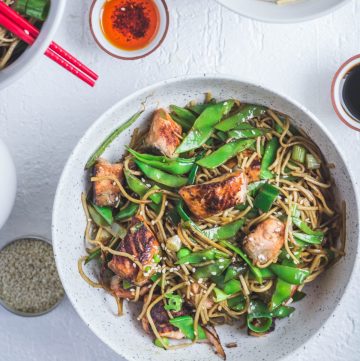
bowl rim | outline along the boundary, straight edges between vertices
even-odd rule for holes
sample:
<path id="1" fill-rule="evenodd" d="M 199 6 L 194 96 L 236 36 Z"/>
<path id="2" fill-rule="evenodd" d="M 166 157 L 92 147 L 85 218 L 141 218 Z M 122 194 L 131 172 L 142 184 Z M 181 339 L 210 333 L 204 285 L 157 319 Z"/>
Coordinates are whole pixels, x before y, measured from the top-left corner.
<path id="1" fill-rule="evenodd" d="M 248 13 L 241 12 L 227 4 L 224 4 L 223 0 L 216 0 L 219 4 L 223 6 L 229 10 L 234 12 L 249 19 L 260 21 L 265 23 L 280 24 L 286 24 L 304 22 L 313 20 L 322 17 L 331 13 L 339 9 L 344 6 L 352 0 L 341 0 L 341 2 L 332 6 L 331 7 L 306 16 L 286 18 L 270 18 L 265 16 L 257 15 L 251 15 Z M 297 4 L 290 4 L 290 6 Z"/>
<path id="2" fill-rule="evenodd" d="M 343 70 L 347 68 L 352 62 L 356 62 L 359 67 L 360 63 L 360 54 L 358 54 L 351 57 L 342 64 L 336 72 L 333 78 L 331 86 L 331 100 L 333 108 L 336 114 L 341 121 L 350 128 L 352 129 L 360 132 L 360 122 L 358 127 L 350 123 L 349 122 L 341 113 L 337 105 L 337 101 L 340 97 L 337 87 L 338 81 L 339 81 L 339 77 Z"/>
<path id="3" fill-rule="evenodd" d="M 4 69 L 0 73 L 0 91 L 16 81 L 20 78 L 35 65 L 36 61 L 45 51 L 53 39 L 54 35 L 58 28 L 62 19 L 66 6 L 67 0 L 57 0 L 56 2 L 51 4 L 50 10 L 47 19 L 44 23 L 42 30 L 35 42 L 32 46 L 25 50 L 25 53 L 20 56 L 14 63 Z M 25 55 L 28 50 L 28 59 L 22 64 L 17 62 Z M 1 74 L 5 76 L 3 80 Z"/>
<path id="4" fill-rule="evenodd" d="M 78 311 L 79 306 L 72 298 L 71 293 L 67 293 L 67 284 L 60 271 L 60 261 L 58 258 L 56 250 L 57 247 L 55 227 L 55 221 L 57 217 L 58 207 L 57 205 L 62 195 L 60 192 L 60 185 L 64 182 L 67 169 L 74 155 L 80 147 L 83 139 L 87 138 L 94 128 L 98 126 L 102 121 L 104 116 L 111 114 L 117 109 L 133 99 L 137 98 L 144 93 L 149 93 L 160 87 L 175 83 L 180 83 L 186 81 L 206 79 L 216 81 L 224 81 L 229 80 L 239 82 L 251 86 L 260 88 L 282 98 L 302 111 L 311 118 L 331 142 L 337 151 L 338 155 L 345 165 L 347 164 L 346 160 L 343 155 L 333 137 L 322 122 L 308 109 L 297 101 L 279 91 L 271 89 L 260 82 L 255 83 L 248 79 L 237 76 L 226 74 L 218 74 L 208 73 L 210 74 L 180 76 L 160 81 L 140 89 L 123 98 L 104 111 L 86 131 L 79 140 L 65 164 L 58 183 L 53 205 L 52 216 L 52 235 L 55 259 L 59 275 L 66 293 L 72 305 L 82 320 L 96 336 L 117 354 L 128 360 L 127 355 L 112 347 L 112 345 L 99 335 L 96 327 L 83 318 L 82 313 Z M 346 285 L 340 299 L 343 299 L 349 291 L 349 285 L 353 282 L 354 274 L 354 270 L 360 263 L 358 257 L 355 257 L 353 266 Z M 338 302 L 330 315 L 327 317 L 318 330 L 311 335 L 306 342 L 307 343 L 313 340 L 321 331 L 329 321 L 341 302 Z M 355 202 L 358 222 L 360 222 L 360 215 L 359 211 L 360 201 L 360 196 L 354 191 Z M 355 179 L 351 169 L 347 168 L 348 173 L 351 186 L 355 189 Z M 280 357 L 280 360 L 295 354 L 304 344 L 297 347 L 287 354 Z M 357 256 L 359 248 L 359 242 L 357 242 L 355 247 Z"/>
<path id="5" fill-rule="evenodd" d="M 124 60 L 136 60 L 141 59 L 148 56 L 157 50 L 161 46 L 165 39 L 169 30 L 170 18 L 169 12 L 167 4 L 165 0 L 160 0 L 163 5 L 165 12 L 165 28 L 163 33 L 156 46 L 145 53 L 141 55 L 134 56 L 123 56 L 115 54 L 109 50 L 105 48 L 102 43 L 95 34 L 94 27 L 92 19 L 93 19 L 93 12 L 96 4 L 99 0 L 93 0 L 90 8 L 89 15 L 89 21 L 90 31 L 92 36 L 99 48 L 109 55 L 117 59 Z M 129 50 L 129 55 L 132 53 Z M 100 0 L 105 2 L 106 0 Z"/>
<path id="6" fill-rule="evenodd" d="M 55 303 L 49 308 L 43 311 L 38 312 L 34 313 L 29 313 L 21 311 L 15 310 L 17 309 L 12 308 L 0 298 L 0 305 L 5 309 L 15 315 L 20 316 L 25 318 L 38 317 L 46 314 L 52 311 L 60 305 L 66 296 L 65 290 L 63 296 L 59 298 L 57 302 Z M 0 252 L 4 250 L 5 248 L 18 241 L 25 240 L 33 240 L 40 241 L 49 245 L 53 248 L 52 242 L 47 238 L 43 236 L 35 234 L 28 235 L 22 235 L 15 238 L 7 242 L 0 248 Z M 55 261 L 55 256 L 54 259 Z"/>

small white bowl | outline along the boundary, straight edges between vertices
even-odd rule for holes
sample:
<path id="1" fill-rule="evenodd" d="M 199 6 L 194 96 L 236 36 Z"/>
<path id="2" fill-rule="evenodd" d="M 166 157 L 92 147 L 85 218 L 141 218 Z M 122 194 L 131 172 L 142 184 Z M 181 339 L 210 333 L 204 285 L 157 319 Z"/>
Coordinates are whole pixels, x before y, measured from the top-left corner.
<path id="1" fill-rule="evenodd" d="M 159 17 L 160 21 L 157 33 L 153 40 L 144 48 L 136 50 L 127 50 L 121 49 L 111 44 L 104 34 L 101 27 L 101 21 L 103 6 L 106 0 L 94 0 L 91 6 L 89 19 L 91 32 L 96 42 L 100 48 L 108 54 L 116 58 L 124 60 L 136 60 L 147 56 L 154 52 L 163 42 L 167 34 L 169 26 L 169 14 L 167 5 L 165 0 L 153 0 L 159 11 Z"/>
<path id="2" fill-rule="evenodd" d="M 16 178 L 16 173 L 15 166 L 12 159 L 9 151 L 5 144 L 0 140 L 0 205 L 0 230 L 5 223 L 13 207 L 15 200 L 17 183 Z"/>
<path id="3" fill-rule="evenodd" d="M 47 19 L 43 25 L 40 33 L 34 44 L 34 45 L 28 47 L 22 55 L 13 63 L 0 71 L 0 90 L 11 84 L 19 78 L 33 66 L 38 58 L 43 55 L 52 40 L 61 20 L 66 4 L 66 0 L 51 0 L 51 7 Z"/>
<path id="4" fill-rule="evenodd" d="M 288 4 L 277 5 L 274 0 L 218 0 L 218 2 L 232 10 L 244 16 L 265 22 L 276 23 L 290 23 L 310 20 L 328 14 L 351 0 L 298 0 Z"/>
<path id="5" fill-rule="evenodd" d="M 338 116 L 342 122 L 354 130 L 360 131 L 360 121 L 356 119 L 349 114 L 344 107 L 342 103 L 342 94 L 344 79 L 347 73 L 353 68 L 360 65 L 360 54 L 352 57 L 345 62 L 341 66 L 336 73 L 334 77 L 332 82 L 331 93 L 332 104 L 335 111 Z"/>

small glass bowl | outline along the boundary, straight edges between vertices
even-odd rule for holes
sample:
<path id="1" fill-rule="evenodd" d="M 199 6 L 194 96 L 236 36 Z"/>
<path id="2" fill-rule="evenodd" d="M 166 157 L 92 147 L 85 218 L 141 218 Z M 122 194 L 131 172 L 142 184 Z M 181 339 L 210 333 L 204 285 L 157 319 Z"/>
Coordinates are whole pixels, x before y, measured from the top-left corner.
<path id="1" fill-rule="evenodd" d="M 101 19 L 103 6 L 106 0 L 93 0 L 90 10 L 90 14 L 89 19 L 91 32 L 96 42 L 100 48 L 108 54 L 116 58 L 124 60 L 135 60 L 140 59 L 149 55 L 159 48 L 167 34 L 169 26 L 169 14 L 167 5 L 165 0 L 153 0 L 158 7 L 160 20 L 158 32 L 150 44 L 141 49 L 135 50 L 129 50 L 121 49 L 111 44 L 106 38 L 101 28 Z"/>
<path id="2" fill-rule="evenodd" d="M 34 313 L 23 312 L 15 309 L 11 307 L 0 298 L 0 305 L 4 307 L 7 310 L 16 315 L 24 317 L 34 317 L 41 316 L 50 312 L 56 308 L 63 300 L 65 296 L 65 292 L 64 290 L 64 295 L 52 306 L 48 309 L 40 312 Z M 41 241 L 51 246 L 52 248 L 52 243 L 47 239 L 41 236 L 33 235 L 25 235 L 12 240 L 5 244 L 0 250 L 0 252 L 8 246 L 14 242 L 26 239 L 27 240 L 32 240 Z"/>
<path id="3" fill-rule="evenodd" d="M 360 54 L 352 57 L 342 64 L 336 73 L 333 79 L 331 89 L 331 97 L 332 103 L 334 110 L 341 121 L 353 130 L 360 131 L 360 119 L 356 119 L 347 111 L 343 105 L 343 95 L 342 95 L 344 80 L 347 74 L 355 67 L 360 65 Z"/>

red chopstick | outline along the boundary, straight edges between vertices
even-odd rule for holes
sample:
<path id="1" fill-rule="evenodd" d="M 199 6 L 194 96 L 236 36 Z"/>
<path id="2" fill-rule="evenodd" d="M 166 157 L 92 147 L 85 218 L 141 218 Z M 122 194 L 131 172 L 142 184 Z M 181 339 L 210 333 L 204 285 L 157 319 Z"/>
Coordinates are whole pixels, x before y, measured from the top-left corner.
<path id="1" fill-rule="evenodd" d="M 82 63 L 75 58 L 63 48 L 54 42 L 52 42 L 47 50 L 46 49 L 45 55 L 76 76 L 91 86 L 96 85 L 94 80 L 98 80 L 98 75 Z M 0 24 L 12 32 L 18 37 L 30 45 L 32 45 L 39 34 L 39 30 L 20 15 L 7 5 L 0 0 Z"/>

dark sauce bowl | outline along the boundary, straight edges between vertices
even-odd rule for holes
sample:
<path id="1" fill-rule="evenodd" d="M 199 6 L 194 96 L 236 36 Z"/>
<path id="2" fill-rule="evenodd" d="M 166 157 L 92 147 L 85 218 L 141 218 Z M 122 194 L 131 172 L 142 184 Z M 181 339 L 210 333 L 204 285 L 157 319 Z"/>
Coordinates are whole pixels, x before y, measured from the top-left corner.
<path id="1" fill-rule="evenodd" d="M 352 129 L 360 131 L 360 102 L 357 102 L 357 97 L 360 92 L 360 54 L 349 59 L 339 68 L 334 77 L 332 82 L 331 93 L 332 104 L 335 111 L 341 121 Z"/>

